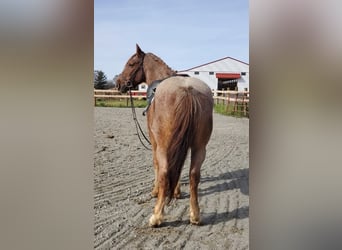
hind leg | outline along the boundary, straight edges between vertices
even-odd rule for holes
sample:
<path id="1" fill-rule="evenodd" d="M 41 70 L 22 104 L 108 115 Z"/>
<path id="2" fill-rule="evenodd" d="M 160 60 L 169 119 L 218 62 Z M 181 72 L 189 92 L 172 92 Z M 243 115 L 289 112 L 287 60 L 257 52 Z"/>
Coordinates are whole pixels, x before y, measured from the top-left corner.
<path id="1" fill-rule="evenodd" d="M 157 159 L 155 159 L 155 156 L 153 162 L 154 162 L 153 166 L 154 164 L 154 171 L 155 175 L 154 184 L 152 191 L 152 197 L 157 197 L 158 195 L 158 168 L 159 168 L 158 165 Z"/>
<path id="2" fill-rule="evenodd" d="M 153 198 L 158 196 L 158 170 L 159 166 L 158 165 L 158 161 L 156 155 L 157 145 L 154 139 L 154 137 L 153 132 L 152 134 L 150 130 L 149 133 L 152 149 L 153 161 L 154 173 L 155 175 L 154 182 L 151 194 Z"/>
<path id="3" fill-rule="evenodd" d="M 164 153 L 160 152 L 159 153 L 157 149 L 156 153 L 158 164 L 158 196 L 155 207 L 154 206 L 154 211 L 151 217 L 150 216 L 149 225 L 152 226 L 159 226 L 163 221 L 164 209 L 167 192 L 168 185 L 167 174 L 166 155 Z"/>
<path id="4" fill-rule="evenodd" d="M 199 225 L 200 223 L 200 211 L 198 203 L 198 185 L 200 181 L 200 169 L 203 162 L 205 158 L 206 151 L 204 147 L 199 149 L 192 149 L 191 153 L 191 157 L 190 174 L 189 172 L 190 180 L 190 221 L 192 224 Z"/>

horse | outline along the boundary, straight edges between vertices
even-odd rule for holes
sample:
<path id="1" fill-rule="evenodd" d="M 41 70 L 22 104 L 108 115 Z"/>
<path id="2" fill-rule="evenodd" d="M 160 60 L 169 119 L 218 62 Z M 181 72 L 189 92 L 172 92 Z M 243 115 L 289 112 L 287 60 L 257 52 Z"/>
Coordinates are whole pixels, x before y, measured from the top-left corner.
<path id="1" fill-rule="evenodd" d="M 206 153 L 206 147 L 211 137 L 213 122 L 213 100 L 212 93 L 208 85 L 199 79 L 191 77 L 177 76 L 175 71 L 170 68 L 164 61 L 157 56 L 151 53 L 146 53 L 142 51 L 138 44 L 136 44 L 136 53 L 129 58 L 122 72 L 118 77 L 116 83 L 120 91 L 123 93 L 143 82 L 149 86 L 158 79 L 162 82 L 156 87 L 153 100 L 147 112 L 147 124 L 153 155 L 153 163 L 155 175 L 154 184 L 152 191 L 152 196 L 157 198 L 153 213 L 149 220 L 149 225 L 153 228 L 162 224 L 164 217 L 164 207 L 174 198 L 180 198 L 181 193 L 179 180 L 183 166 L 189 150 L 191 150 L 191 160 L 189 173 L 190 181 L 190 223 L 196 225 L 200 225 L 200 211 L 198 201 L 198 187 L 200 180 L 200 172 L 201 166 L 205 159 Z"/>

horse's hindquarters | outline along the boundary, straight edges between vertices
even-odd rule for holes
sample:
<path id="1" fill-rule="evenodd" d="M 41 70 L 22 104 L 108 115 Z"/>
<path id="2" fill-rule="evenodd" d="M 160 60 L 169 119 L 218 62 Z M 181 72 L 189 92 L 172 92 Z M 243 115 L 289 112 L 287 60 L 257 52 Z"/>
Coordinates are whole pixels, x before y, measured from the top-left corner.
<path id="1" fill-rule="evenodd" d="M 205 156 L 205 148 L 209 140 L 212 129 L 212 122 L 213 102 L 211 92 L 207 85 L 198 79 L 192 78 L 176 77 L 172 77 L 163 81 L 158 87 L 155 94 L 154 100 L 150 108 L 148 116 L 148 125 L 153 146 L 153 156 L 158 167 L 158 198 L 153 215 L 150 220 L 150 225 L 158 225 L 162 222 L 164 205 L 166 196 L 172 197 L 175 192 L 180 176 L 189 148 L 196 153 L 192 155 L 190 171 L 190 199 L 191 223 L 196 224 L 200 224 L 199 210 L 197 198 L 197 190 L 199 179 L 200 168 Z"/>
<path id="2" fill-rule="evenodd" d="M 157 88 L 148 119 L 149 127 L 156 138 L 162 138 L 159 143 L 163 143 L 166 148 L 174 139 L 173 131 L 177 131 L 178 134 L 180 128 L 187 129 L 188 123 L 191 122 L 193 128 L 189 128 L 197 142 L 201 141 L 207 143 L 210 137 L 212 129 L 213 100 L 211 91 L 207 85 L 197 78 L 185 77 L 172 77 L 163 81 Z"/>

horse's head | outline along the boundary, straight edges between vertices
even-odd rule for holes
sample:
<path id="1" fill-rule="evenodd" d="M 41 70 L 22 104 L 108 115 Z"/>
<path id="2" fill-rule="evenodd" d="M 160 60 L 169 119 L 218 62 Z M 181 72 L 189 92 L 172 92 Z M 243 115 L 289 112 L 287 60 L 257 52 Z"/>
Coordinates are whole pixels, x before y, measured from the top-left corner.
<path id="1" fill-rule="evenodd" d="M 132 56 L 130 58 L 127 62 L 122 72 L 118 77 L 116 80 L 116 86 L 117 84 L 119 90 L 123 93 L 128 91 L 130 87 L 135 87 L 139 84 L 145 81 L 145 77 L 144 68 L 143 66 L 145 54 L 140 48 L 137 44 L 136 47 L 136 53 Z"/>

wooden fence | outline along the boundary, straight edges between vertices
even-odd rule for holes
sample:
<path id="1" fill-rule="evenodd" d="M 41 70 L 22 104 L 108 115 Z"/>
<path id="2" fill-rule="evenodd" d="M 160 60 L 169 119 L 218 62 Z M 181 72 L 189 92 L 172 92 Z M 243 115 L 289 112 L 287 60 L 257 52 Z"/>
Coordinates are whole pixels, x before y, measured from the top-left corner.
<path id="1" fill-rule="evenodd" d="M 225 104 L 227 112 L 230 108 L 232 113 L 243 113 L 244 117 L 249 115 L 249 91 L 228 91 L 212 90 L 213 97 L 215 104 Z M 116 99 L 123 100 L 121 99 L 127 100 L 127 106 L 130 96 L 126 94 L 122 94 L 117 90 L 100 90 L 94 89 L 94 106 L 96 103 L 96 99 Z M 132 98 L 139 99 L 146 98 L 146 92 L 136 91 L 132 91 Z"/>
<path id="2" fill-rule="evenodd" d="M 231 113 L 243 113 L 244 116 L 249 116 L 249 91 L 227 91 L 213 90 L 213 96 L 215 104 L 223 104 L 226 106 L 226 110 L 228 113 L 228 109 L 231 109 Z"/>
<path id="3" fill-rule="evenodd" d="M 96 105 L 96 99 L 116 99 L 121 100 L 123 99 L 127 101 L 127 107 L 130 96 L 127 94 L 121 94 L 120 91 L 113 89 L 108 90 L 104 90 L 94 89 L 94 105 Z M 131 91 L 132 93 L 132 97 L 135 99 L 141 99 L 146 98 L 146 92 L 136 91 Z"/>

